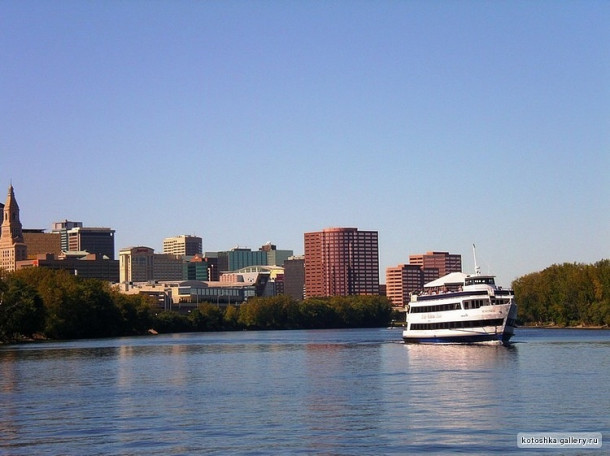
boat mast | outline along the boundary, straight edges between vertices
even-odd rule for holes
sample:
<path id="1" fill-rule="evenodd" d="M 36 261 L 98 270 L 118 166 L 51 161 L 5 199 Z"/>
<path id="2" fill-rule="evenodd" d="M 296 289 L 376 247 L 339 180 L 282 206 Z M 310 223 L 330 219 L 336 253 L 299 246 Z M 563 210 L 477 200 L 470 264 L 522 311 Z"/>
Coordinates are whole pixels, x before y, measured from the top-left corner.
<path id="1" fill-rule="evenodd" d="M 477 263 L 476 252 L 476 247 L 474 243 L 473 244 L 473 253 L 474 261 L 475 275 L 481 275 L 480 268 Z"/>

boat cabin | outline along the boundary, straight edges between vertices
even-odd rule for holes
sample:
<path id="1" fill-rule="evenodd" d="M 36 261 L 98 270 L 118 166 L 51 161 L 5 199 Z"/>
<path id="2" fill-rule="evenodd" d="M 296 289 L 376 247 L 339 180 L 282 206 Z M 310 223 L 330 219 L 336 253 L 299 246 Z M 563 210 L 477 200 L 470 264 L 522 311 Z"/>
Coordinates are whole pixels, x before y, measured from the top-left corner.
<path id="1" fill-rule="evenodd" d="M 470 276 L 465 278 L 464 284 L 465 286 L 472 285 L 484 285 L 495 286 L 495 283 L 494 276 L 488 276 L 476 275 L 474 276 Z"/>

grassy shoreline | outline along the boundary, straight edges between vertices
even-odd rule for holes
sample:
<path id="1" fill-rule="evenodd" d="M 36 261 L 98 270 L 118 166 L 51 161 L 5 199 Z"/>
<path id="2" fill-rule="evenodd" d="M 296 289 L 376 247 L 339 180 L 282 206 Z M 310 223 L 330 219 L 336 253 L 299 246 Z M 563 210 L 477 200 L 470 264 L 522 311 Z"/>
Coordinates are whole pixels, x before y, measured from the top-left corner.
<path id="1" fill-rule="evenodd" d="M 519 326 L 519 328 L 536 329 L 572 329 L 595 330 L 606 330 L 610 329 L 610 327 L 606 325 L 584 325 L 580 324 L 580 325 L 571 326 L 551 324 L 524 324 Z"/>

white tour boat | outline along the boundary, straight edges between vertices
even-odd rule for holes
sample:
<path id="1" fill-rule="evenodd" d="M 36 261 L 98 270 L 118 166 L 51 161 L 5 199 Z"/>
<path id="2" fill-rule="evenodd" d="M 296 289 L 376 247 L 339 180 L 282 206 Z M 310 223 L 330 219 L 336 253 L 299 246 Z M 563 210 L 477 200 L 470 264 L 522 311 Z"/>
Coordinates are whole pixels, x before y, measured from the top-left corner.
<path id="1" fill-rule="evenodd" d="M 425 285 L 423 293 L 411 295 L 411 301 L 407 307 L 406 324 L 403 334 L 404 341 L 411 343 L 494 343 L 507 344 L 513 335 L 516 324 L 517 310 L 513 290 L 496 286 L 493 275 L 481 275 L 475 257 L 475 274 L 451 273 Z"/>

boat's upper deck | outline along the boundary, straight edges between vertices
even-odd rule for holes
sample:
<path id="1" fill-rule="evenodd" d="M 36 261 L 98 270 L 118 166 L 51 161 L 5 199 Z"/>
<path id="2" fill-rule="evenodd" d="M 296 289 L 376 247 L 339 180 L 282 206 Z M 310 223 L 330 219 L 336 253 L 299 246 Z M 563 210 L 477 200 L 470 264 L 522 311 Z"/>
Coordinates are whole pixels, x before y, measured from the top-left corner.
<path id="1" fill-rule="evenodd" d="M 505 290 L 495 285 L 495 277 L 490 275 L 482 275 L 478 274 L 469 276 L 469 275 L 458 273 L 453 273 L 436 280 L 425 285 L 423 293 L 412 296 L 412 303 L 424 301 L 453 299 L 458 298 L 462 299 L 468 296 L 513 296 L 513 291 L 509 289 Z"/>
<path id="2" fill-rule="evenodd" d="M 425 293 L 416 296 L 416 302 L 424 301 L 449 299 L 458 298 L 463 298 L 469 296 L 488 296 L 489 294 L 487 290 L 483 289 L 477 290 L 464 290 L 439 292 Z M 502 289 L 498 288 L 494 290 L 494 296 L 513 296 L 513 291 L 509 289 Z"/>

